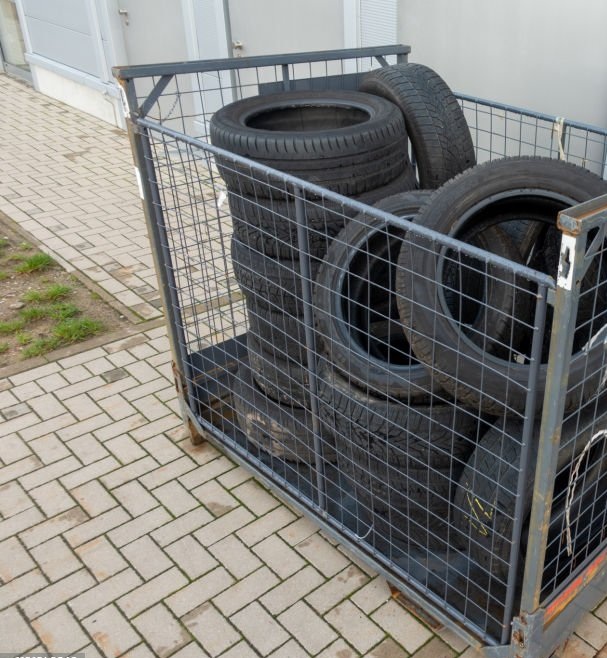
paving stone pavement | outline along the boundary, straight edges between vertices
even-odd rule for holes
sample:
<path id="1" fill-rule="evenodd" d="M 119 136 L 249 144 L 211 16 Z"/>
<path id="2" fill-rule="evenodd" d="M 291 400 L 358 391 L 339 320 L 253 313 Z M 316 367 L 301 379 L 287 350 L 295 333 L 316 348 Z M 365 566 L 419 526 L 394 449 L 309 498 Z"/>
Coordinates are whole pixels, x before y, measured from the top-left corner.
<path id="1" fill-rule="evenodd" d="M 144 319 L 160 317 L 156 277 L 135 178 L 129 143 L 124 132 L 41 94 L 5 75 L 0 75 L 1 156 L 0 163 L 0 209 L 44 245 L 44 249 L 67 268 L 80 270 L 107 292 Z"/>
<path id="2" fill-rule="evenodd" d="M 384 580 L 323 534 L 314 523 L 288 507 L 208 443 L 193 447 L 182 424 L 172 378 L 166 330 L 156 327 L 0 380 L 0 651 L 84 651 L 87 658 L 129 656 L 246 658 L 250 656 L 299 657 L 449 658 L 459 655 L 470 658 L 476 653 L 448 629 L 435 633 L 395 603 Z M 1 139 L 3 158 L 0 162 L 0 208 L 58 255 L 111 290 L 113 280 L 128 290 L 155 285 L 125 136 L 112 128 L 40 95 L 0 74 Z M 607 601 L 583 619 L 565 654 L 569 658 L 605 656 L 607 637 Z M 152 315 L 154 295 L 138 291 L 123 300 L 143 316 Z M 120 278 L 119 268 L 132 268 L 130 277 Z"/>

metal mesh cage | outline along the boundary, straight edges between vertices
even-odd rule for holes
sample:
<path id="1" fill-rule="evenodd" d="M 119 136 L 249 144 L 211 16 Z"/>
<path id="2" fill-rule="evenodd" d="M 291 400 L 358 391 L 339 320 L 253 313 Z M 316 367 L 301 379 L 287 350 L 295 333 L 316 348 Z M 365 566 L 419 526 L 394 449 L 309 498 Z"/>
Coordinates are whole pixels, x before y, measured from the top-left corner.
<path id="1" fill-rule="evenodd" d="M 583 251 L 580 294 L 558 288 L 564 254 L 557 226 L 542 228 L 549 249 L 539 255 L 532 249 L 539 237 L 532 224 L 510 220 L 448 236 L 415 223 L 417 212 L 428 200 L 428 192 L 413 191 L 394 205 L 371 207 L 365 199 L 350 198 L 209 144 L 209 122 L 214 112 L 234 100 L 284 90 L 356 89 L 367 70 L 406 58 L 407 48 L 395 48 L 144 67 L 120 70 L 134 126 L 133 145 L 139 166 L 186 415 L 192 423 L 358 551 L 442 619 L 489 645 L 506 644 L 522 600 L 549 604 L 607 545 L 607 437 L 603 388 L 605 371 L 604 334 L 607 318 L 604 260 L 605 224 L 598 224 L 570 247 Z M 601 130 L 541 114 L 461 95 L 459 100 L 469 126 L 479 164 L 507 156 L 539 156 L 573 162 L 605 178 L 607 134 Z M 553 496 L 545 549 L 532 565 L 527 554 L 536 537 L 531 502 L 544 491 Z M 549 426 L 562 426 L 559 448 L 550 450 Z M 555 214 L 572 204 L 558 198 L 551 207 Z M 554 408 L 542 404 L 545 392 L 556 400 Z M 372 202 L 394 193 L 388 185 Z M 554 363 L 564 361 L 561 379 Z"/>

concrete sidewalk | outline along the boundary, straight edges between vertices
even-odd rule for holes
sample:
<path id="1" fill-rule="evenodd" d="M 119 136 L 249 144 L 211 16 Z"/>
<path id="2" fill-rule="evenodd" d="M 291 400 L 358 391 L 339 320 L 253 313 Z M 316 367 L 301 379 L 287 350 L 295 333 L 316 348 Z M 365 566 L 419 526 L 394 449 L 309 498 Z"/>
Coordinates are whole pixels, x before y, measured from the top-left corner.
<path id="1" fill-rule="evenodd" d="M 384 580 L 318 531 L 317 525 L 290 509 L 254 481 L 250 474 L 207 444 L 192 446 L 183 428 L 175 395 L 165 329 L 144 323 L 138 333 L 0 380 L 0 652 L 84 651 L 87 657 L 197 657 L 298 656 L 400 658 L 449 658 L 461 654 L 469 658 L 476 654 L 447 629 L 435 633 L 395 603 Z M 0 74 L 0 208 L 66 266 L 81 271 L 143 320 L 159 317 L 155 277 L 127 139 L 124 133 L 41 95 Z M 604 656 L 607 639 L 607 602 L 585 618 L 565 651 L 569 658 Z"/>

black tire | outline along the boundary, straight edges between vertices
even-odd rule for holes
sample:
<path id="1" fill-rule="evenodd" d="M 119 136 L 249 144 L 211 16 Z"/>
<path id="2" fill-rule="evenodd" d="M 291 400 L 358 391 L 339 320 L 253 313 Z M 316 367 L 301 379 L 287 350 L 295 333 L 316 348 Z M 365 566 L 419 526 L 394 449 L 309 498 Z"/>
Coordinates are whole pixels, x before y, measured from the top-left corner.
<path id="1" fill-rule="evenodd" d="M 274 215 L 276 224 L 271 227 L 258 227 L 249 220 L 250 215 L 242 219 L 232 211 L 234 234 L 241 243 L 249 245 L 259 252 L 274 258 L 299 258 L 300 249 L 296 223 L 294 219 L 284 216 Z M 307 244 L 306 246 L 310 255 L 318 259 L 323 259 L 333 238 L 340 231 L 340 225 L 345 225 L 348 220 L 345 216 L 339 217 L 334 213 L 326 212 L 327 222 L 326 227 L 322 230 L 315 228 L 306 229 Z M 246 202 L 249 208 L 257 203 L 253 200 Z"/>
<path id="2" fill-rule="evenodd" d="M 273 348 L 265 350 L 253 334 L 249 333 L 247 337 L 247 343 L 250 367 L 256 382 L 266 395 L 278 402 L 295 406 L 310 408 L 309 373 L 307 367 L 300 362 L 285 357 L 285 355 Z"/>
<path id="3" fill-rule="evenodd" d="M 281 194 L 272 198 L 257 197 L 237 194 L 228 190 L 228 197 L 235 235 L 240 241 L 269 256 L 283 258 L 298 258 L 300 248 L 298 240 L 294 198 L 290 195 L 286 200 Z M 333 237 L 344 228 L 349 218 L 355 215 L 356 211 L 343 204 L 338 204 L 329 199 L 307 201 L 305 205 L 308 245 L 309 253 L 319 258 L 324 256 Z M 349 198 L 370 205 L 392 195 L 414 189 L 416 182 L 413 170 L 409 169 L 388 184 Z"/>
<path id="4" fill-rule="evenodd" d="M 406 63 L 380 68 L 366 75 L 359 89 L 383 97 L 398 105 L 402 112 L 417 165 L 420 188 L 435 189 L 456 175 L 476 164 L 474 148 L 469 129 L 460 104 L 442 78 L 431 69 L 420 64 Z"/>
<path id="5" fill-rule="evenodd" d="M 311 412 L 301 408 L 295 408 L 277 403 L 269 398 L 257 387 L 247 363 L 241 363 L 234 381 L 232 392 L 237 421 L 241 429 L 252 443 L 273 456 L 287 460 L 315 464 L 314 440 Z M 331 438 L 321 437 L 323 458 L 328 461 L 335 461 L 335 453 Z"/>
<path id="6" fill-rule="evenodd" d="M 408 405 L 404 402 L 387 400 L 357 388 L 321 357 L 318 367 L 318 383 L 319 413 L 322 421 L 340 440 L 352 446 L 356 456 L 352 461 L 366 476 L 357 480 L 360 484 L 373 481 L 373 485 L 364 486 L 376 499 L 374 505 L 377 509 L 387 509 L 398 491 L 406 491 L 436 473 L 449 471 L 449 486 L 458 479 L 454 475 L 460 473 L 474 447 L 478 420 L 474 414 L 436 400 L 426 405 Z M 425 475 L 411 478 L 410 473 Z"/>
<path id="7" fill-rule="evenodd" d="M 508 576 L 521 453 L 523 422 L 517 419 L 500 419 L 481 439 L 461 474 L 454 498 L 453 523 L 461 532 L 470 555 L 484 570 L 505 583 Z M 556 569 L 559 554 L 564 553 L 564 543 L 558 538 L 562 536 L 564 501 L 575 458 L 595 434 L 607 426 L 604 414 L 600 420 L 595 418 L 595 403 L 563 424 L 554 491 L 552 514 L 549 533 L 547 569 Z M 588 544 L 597 533 L 605 532 L 605 499 L 607 495 L 607 463 L 604 458 L 607 448 L 607 439 L 603 439 L 590 453 L 585 466 L 581 468 L 578 479 L 580 483 L 572 507 L 572 520 L 578 519 L 579 536 L 572 535 L 576 548 L 574 554 L 582 550 L 584 558 L 589 552 Z M 540 424 L 537 420 L 533 433 L 528 473 L 521 495 L 523 502 L 523 531 L 519 567 L 521 576 L 524 565 L 527 533 L 533 493 Z M 587 505 L 581 501 L 588 501 L 589 491 L 594 499 Z M 605 396 L 599 409 L 605 409 Z M 597 517 L 581 519 L 589 514 Z"/>
<path id="8" fill-rule="evenodd" d="M 415 551 L 432 549 L 435 553 L 454 549 L 450 544 L 449 517 L 449 503 L 453 487 L 449 480 L 449 474 L 447 470 L 409 469 L 405 473 L 384 462 L 380 470 L 369 464 L 368 453 L 358 445 L 339 435 L 335 435 L 335 447 L 337 455 L 337 464 L 345 484 L 356 501 L 360 513 L 370 520 L 373 530 L 373 543 L 381 552 L 390 557 L 404 552 L 408 554 Z"/>
<path id="9" fill-rule="evenodd" d="M 299 177 L 345 195 L 359 194 L 386 184 L 402 173 L 410 165 L 406 151 L 406 133 L 402 115 L 393 103 L 361 92 L 347 91 L 320 92 L 312 91 L 296 91 L 248 98 L 226 105 L 214 114 L 210 123 L 210 137 L 213 144 L 267 166 Z M 247 167 L 217 156 L 218 169 L 231 191 L 268 197 L 273 186 L 283 187 L 280 177 L 259 175 Z"/>
<path id="10" fill-rule="evenodd" d="M 254 336 L 263 350 L 267 352 L 274 351 L 286 359 L 291 359 L 303 364 L 307 363 L 307 355 L 305 329 L 305 324 L 302 318 L 273 310 L 257 303 L 255 297 L 246 298 L 247 312 L 249 323 L 249 335 Z"/>
<path id="11" fill-rule="evenodd" d="M 366 456 L 362 463 L 369 465 L 371 458 L 379 466 L 373 470 L 378 472 L 387 464 L 403 471 L 420 471 L 430 469 L 451 468 L 456 464 L 464 466 L 475 445 L 478 420 L 475 414 L 436 399 L 425 405 L 409 405 L 402 401 L 388 400 L 365 391 L 354 385 L 321 357 L 318 366 L 318 395 L 321 402 L 319 406 L 322 420 L 338 434 L 364 450 Z M 387 481 L 383 480 L 382 486 L 387 486 Z"/>
<path id="12" fill-rule="evenodd" d="M 267 256 L 235 239 L 232 239 L 232 256 L 234 275 L 246 297 L 254 297 L 257 304 L 276 311 L 298 316 L 303 316 L 302 278 L 299 272 L 299 261 L 295 259 L 275 259 Z M 311 278 L 315 278 L 320 264 L 318 261 L 311 261 Z"/>
<path id="13" fill-rule="evenodd" d="M 459 404 L 471 405 L 493 415 L 501 415 L 510 410 L 520 411 L 524 410 L 529 379 L 529 364 L 508 356 L 513 352 L 506 350 L 506 358 L 500 353 L 491 354 L 482 343 L 470 339 L 461 325 L 455 321 L 446 300 L 441 272 L 444 256 L 441 245 L 410 233 L 401 250 L 396 280 L 399 313 L 415 355 L 431 368 L 442 386 L 453 395 Z M 460 175 L 437 191 L 418 216 L 417 223 L 443 233 L 457 237 L 477 222 L 481 225 L 491 216 L 491 204 L 508 200 L 511 206 L 518 200 L 526 207 L 529 198 L 539 197 L 552 199 L 554 222 L 559 209 L 596 197 L 607 192 L 607 183 L 585 169 L 565 162 L 539 158 L 509 158 L 480 165 Z M 571 362 L 566 408 L 571 409 L 597 390 L 604 369 L 602 340 L 584 353 L 583 345 L 574 345 L 575 352 Z M 525 281 L 519 276 L 515 278 L 504 269 L 494 265 L 494 276 L 507 281 L 496 287 L 501 295 L 509 280 L 516 284 L 518 297 L 524 296 Z M 485 303 L 511 317 L 514 307 L 490 292 Z M 594 336 L 605 323 L 605 314 L 597 309 L 595 321 L 590 323 L 586 335 Z M 547 365 L 542 363 L 537 381 L 538 403 L 541 403 L 547 375 Z M 605 284 L 603 280 L 595 292 L 599 296 L 604 296 Z M 518 332 L 516 321 L 509 331 L 514 337 Z M 526 324 L 529 317 L 520 319 Z"/>
<path id="14" fill-rule="evenodd" d="M 315 320 L 320 348 L 334 366 L 360 387 L 369 389 L 383 395 L 406 399 L 412 403 L 429 399 L 433 384 L 427 369 L 413 357 L 404 332 L 399 326 L 396 299 L 392 292 L 398 254 L 405 230 L 365 216 L 358 216 L 352 220 L 333 242 L 318 271 L 313 295 Z M 379 202 L 375 207 L 398 216 L 416 215 L 431 194 L 425 191 L 413 191 L 394 196 Z M 375 335 L 374 326 L 378 326 L 384 335 Z"/>
<path id="15" fill-rule="evenodd" d="M 412 404 L 427 400 L 430 394 L 439 390 L 438 381 L 432 378 L 426 366 L 416 359 L 400 326 L 394 282 L 396 275 L 398 255 L 407 230 L 364 216 L 352 220 L 336 238 L 319 269 L 314 290 L 315 321 L 322 348 L 335 366 L 361 387 L 366 387 L 383 395 L 406 399 Z M 376 204 L 377 208 L 399 216 L 416 215 L 432 194 L 427 191 L 416 191 L 397 195 Z M 514 259 L 518 257 L 517 249 L 502 231 L 491 229 L 488 235 L 471 236 L 477 245 L 486 248 L 497 245 L 502 254 Z M 477 323 L 491 323 L 498 337 L 509 330 L 502 313 L 493 318 L 490 310 L 481 314 L 475 304 Z M 463 311 L 467 311 L 470 286 L 479 282 L 465 280 L 463 284 Z M 511 302 L 512 288 L 500 286 L 508 298 L 501 303 Z M 388 334 L 378 336 L 373 328 L 377 325 Z"/>
<path id="16" fill-rule="evenodd" d="M 380 535 L 389 532 L 386 523 L 391 517 L 392 525 L 408 527 L 391 528 L 390 532 L 401 531 L 419 544 L 426 544 L 442 523 L 446 530 L 452 491 L 475 444 L 478 420 L 474 415 L 437 400 L 428 405 L 412 406 L 378 397 L 357 388 L 321 358 L 318 370 L 319 415 L 325 428 L 334 434 L 339 466 L 349 478 L 357 499 L 364 507 L 381 516 L 377 521 L 383 529 Z"/>

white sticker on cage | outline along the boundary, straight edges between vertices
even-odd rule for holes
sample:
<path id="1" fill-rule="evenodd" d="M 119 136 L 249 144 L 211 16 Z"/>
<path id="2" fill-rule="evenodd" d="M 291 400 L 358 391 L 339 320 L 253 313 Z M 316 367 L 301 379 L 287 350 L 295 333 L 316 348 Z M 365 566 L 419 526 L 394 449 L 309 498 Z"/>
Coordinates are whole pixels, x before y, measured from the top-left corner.
<path id="1" fill-rule="evenodd" d="M 138 167 L 134 167 L 136 180 L 138 185 L 140 197 L 143 201 L 145 199 L 144 195 L 141 176 L 140 172 Z"/>
<path id="2" fill-rule="evenodd" d="M 563 234 L 562 238 L 560 259 L 557 280 L 557 286 L 567 290 L 572 290 L 576 241 L 576 237 L 571 235 Z"/>

